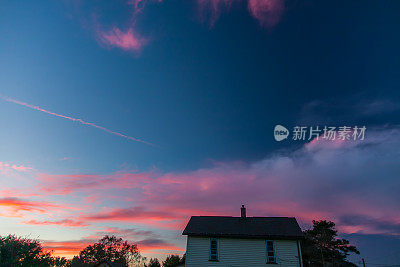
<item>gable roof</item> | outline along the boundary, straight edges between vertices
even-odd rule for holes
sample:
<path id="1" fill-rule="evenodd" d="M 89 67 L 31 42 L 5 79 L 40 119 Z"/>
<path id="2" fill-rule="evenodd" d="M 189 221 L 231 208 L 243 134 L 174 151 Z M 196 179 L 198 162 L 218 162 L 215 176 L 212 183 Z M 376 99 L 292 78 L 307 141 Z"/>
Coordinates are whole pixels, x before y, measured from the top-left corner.
<path id="1" fill-rule="evenodd" d="M 202 236 L 225 237 L 248 238 L 294 239 L 302 239 L 304 236 L 295 218 L 293 217 L 247 217 L 243 218 L 239 217 L 209 216 L 192 216 L 185 229 L 182 234 L 190 236 Z"/>

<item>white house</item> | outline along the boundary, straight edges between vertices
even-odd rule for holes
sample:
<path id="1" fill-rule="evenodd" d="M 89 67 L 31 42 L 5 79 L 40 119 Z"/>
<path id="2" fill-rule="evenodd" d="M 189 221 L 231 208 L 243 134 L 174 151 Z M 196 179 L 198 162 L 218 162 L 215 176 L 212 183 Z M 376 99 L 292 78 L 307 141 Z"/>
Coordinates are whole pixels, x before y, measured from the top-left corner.
<path id="1" fill-rule="evenodd" d="M 304 237 L 302 232 L 295 218 L 285 217 L 246 217 L 246 209 L 242 205 L 241 212 L 241 217 L 205 216 L 193 216 L 188 223 L 182 235 L 187 235 L 186 262 L 187 267 L 219 266 L 234 267 L 261 266 L 267 267 L 270 263 L 273 266 L 297 266 L 302 267 L 301 249 L 300 242 Z"/>

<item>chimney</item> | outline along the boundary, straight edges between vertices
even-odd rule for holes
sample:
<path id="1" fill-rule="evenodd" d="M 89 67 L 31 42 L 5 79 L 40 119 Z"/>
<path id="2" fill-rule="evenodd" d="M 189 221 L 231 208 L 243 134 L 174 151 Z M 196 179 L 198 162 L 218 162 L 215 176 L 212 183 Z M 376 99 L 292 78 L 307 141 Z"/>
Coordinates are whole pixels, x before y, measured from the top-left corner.
<path id="1" fill-rule="evenodd" d="M 241 218 L 244 219 L 246 218 L 246 209 L 244 205 L 242 205 L 241 210 Z"/>

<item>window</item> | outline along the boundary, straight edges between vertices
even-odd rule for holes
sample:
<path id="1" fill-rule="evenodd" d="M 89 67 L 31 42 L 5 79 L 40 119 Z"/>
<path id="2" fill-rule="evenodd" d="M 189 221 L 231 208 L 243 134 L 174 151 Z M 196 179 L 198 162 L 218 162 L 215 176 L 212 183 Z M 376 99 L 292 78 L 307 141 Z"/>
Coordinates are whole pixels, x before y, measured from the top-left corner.
<path id="1" fill-rule="evenodd" d="M 211 238 L 210 241 L 210 260 L 213 261 L 218 261 L 218 239 L 216 238 Z"/>
<path id="2" fill-rule="evenodd" d="M 271 240 L 267 240 L 266 243 L 266 249 L 267 259 L 267 263 L 276 263 L 275 250 L 274 242 Z"/>

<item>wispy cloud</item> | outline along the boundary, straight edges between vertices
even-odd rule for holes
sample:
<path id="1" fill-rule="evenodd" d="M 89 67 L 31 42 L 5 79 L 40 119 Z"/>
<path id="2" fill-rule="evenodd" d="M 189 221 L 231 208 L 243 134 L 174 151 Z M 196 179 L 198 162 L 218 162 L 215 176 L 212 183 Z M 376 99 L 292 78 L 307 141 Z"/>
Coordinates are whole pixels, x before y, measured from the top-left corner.
<path id="1" fill-rule="evenodd" d="M 81 221 L 74 220 L 70 219 L 62 219 L 64 220 L 50 221 L 46 221 L 30 220 L 22 222 L 22 223 L 32 225 L 55 225 L 69 227 L 84 227 L 88 226 L 88 224 Z"/>
<path id="2" fill-rule="evenodd" d="M 34 170 L 30 167 L 21 165 L 13 164 L 6 162 L 1 162 L 0 160 L 0 174 L 9 175 L 13 175 L 13 172 L 26 172 L 32 170 Z"/>
<path id="3" fill-rule="evenodd" d="M 228 10 L 229 10 L 231 6 L 233 1 L 240 2 L 237 0 L 197 0 L 200 11 L 201 19 L 209 22 L 210 26 L 213 27 L 215 23 L 218 19 L 223 11 Z"/>
<path id="4" fill-rule="evenodd" d="M 144 33 L 145 37 L 139 34 L 136 22 L 140 20 L 148 6 L 155 7 L 156 3 L 169 2 L 165 0 L 129 0 L 121 2 L 122 7 L 126 13 L 123 20 L 119 17 L 114 17 L 113 21 L 104 22 L 100 20 L 103 17 L 102 10 L 109 10 L 106 8 L 102 8 L 99 2 L 92 2 L 88 3 L 90 12 L 80 11 L 75 10 L 75 12 L 80 14 L 82 24 L 84 28 L 89 29 L 93 32 L 98 43 L 104 47 L 113 47 L 121 49 L 128 52 L 140 52 L 142 48 L 149 43 L 150 38 Z M 228 12 L 235 3 L 243 3 L 247 4 L 247 8 L 250 15 L 257 20 L 262 27 L 269 28 L 273 27 L 279 23 L 285 10 L 285 0 L 190 0 L 197 5 L 201 20 L 207 22 L 212 28 L 223 12 Z M 75 5 L 75 9 L 79 9 L 79 5 Z M 176 4 L 180 4 L 177 0 Z"/>
<path id="5" fill-rule="evenodd" d="M 107 15 L 113 19 L 102 22 L 103 14 L 109 10 L 99 2 L 91 2 L 84 5 L 74 5 L 75 9 L 75 13 L 79 16 L 83 27 L 91 31 L 94 35 L 96 40 L 102 47 L 109 48 L 118 48 L 128 52 L 135 53 L 140 52 L 143 47 L 148 43 L 150 38 L 141 36 L 138 31 L 136 26 L 136 22 L 141 16 L 146 6 L 151 2 L 161 2 L 161 0 L 130 0 L 119 3 L 115 3 L 116 8 L 120 8 L 124 14 L 124 16 L 114 16 L 108 12 Z M 87 11 L 84 7 L 83 6 L 87 7 Z"/>
<path id="6" fill-rule="evenodd" d="M 48 202 L 40 201 L 32 201 L 24 199 L 13 197 L 5 197 L 0 199 L 0 208 L 6 211 L 6 213 L 2 213 L 1 216 L 14 217 L 21 217 L 20 211 L 21 212 L 44 213 L 48 213 L 51 211 L 55 211 L 63 209 L 67 209 L 67 206 L 64 206 Z"/>
<path id="7" fill-rule="evenodd" d="M 115 209 L 94 214 L 83 217 L 82 216 L 82 220 L 87 221 L 98 222 L 102 221 L 135 222 L 139 222 L 153 225 L 157 225 L 163 227 L 172 227 L 177 226 L 172 222 L 177 219 L 181 219 L 181 215 L 176 214 L 171 210 L 167 211 L 153 210 L 149 210 L 143 207 L 133 207 L 131 208 Z"/>
<path id="8" fill-rule="evenodd" d="M 261 26 L 266 27 L 272 27 L 276 25 L 280 21 L 282 16 L 285 9 L 285 0 L 246 0 L 247 2 L 249 12 L 254 18 L 258 20 Z M 204 17 L 208 19 L 211 26 L 213 26 L 223 11 L 226 11 L 230 9 L 233 3 L 243 2 L 243 0 L 197 0 L 203 19 Z"/>
<path id="9" fill-rule="evenodd" d="M 376 99 L 372 101 L 360 103 L 357 107 L 363 115 L 375 115 L 384 114 L 400 110 L 400 102 L 396 101 L 392 99 Z"/>
<path id="10" fill-rule="evenodd" d="M 140 183 L 148 180 L 151 173 L 140 173 L 136 174 L 131 172 L 116 172 L 110 175 L 99 175 L 95 174 L 91 175 L 84 174 L 68 175 L 58 175 L 39 173 L 36 178 L 41 182 L 38 186 L 37 190 L 45 193 L 57 195 L 65 195 L 75 191 L 81 191 L 85 192 L 95 190 L 106 190 L 112 188 L 135 188 Z"/>
<path id="11" fill-rule="evenodd" d="M 96 238 L 100 238 L 103 236 L 112 234 L 114 235 L 121 236 L 128 239 L 135 239 L 139 237 L 159 237 L 153 231 L 143 230 L 133 228 L 121 229 L 123 228 L 113 227 L 104 227 L 106 228 L 102 230 L 104 231 L 100 231 L 95 234 Z"/>
<path id="12" fill-rule="evenodd" d="M 160 250 L 175 251 L 184 252 L 185 250 L 184 248 L 180 247 L 165 241 L 165 240 L 157 238 L 151 238 L 147 239 L 143 239 L 136 242 L 140 250 L 145 252 L 157 249 Z"/>
<path id="13" fill-rule="evenodd" d="M 82 239 L 80 240 L 59 241 L 49 240 L 44 240 L 43 245 L 44 249 L 53 251 L 55 255 L 57 255 L 69 257 L 79 254 L 79 250 L 80 251 L 89 245 L 94 243 L 98 240 Z"/>
<path id="14" fill-rule="evenodd" d="M 60 158 L 59 161 L 68 161 L 74 159 L 71 157 L 62 157 L 64 158 Z"/>
<path id="15" fill-rule="evenodd" d="M 317 99 L 307 103 L 304 105 L 298 115 L 299 115 L 298 123 L 308 125 L 306 124 L 315 125 L 325 125 L 329 124 L 334 125 L 339 125 L 344 121 L 354 120 L 359 121 L 364 121 L 373 117 L 387 115 L 389 119 L 386 121 L 390 121 L 390 117 L 394 117 L 400 110 L 400 101 L 396 98 L 388 99 L 390 98 L 384 98 L 368 97 L 358 94 L 347 98 L 339 99 L 333 99 L 329 101 L 322 101 Z"/>
<path id="16" fill-rule="evenodd" d="M 133 26 L 127 29 L 126 31 L 121 31 L 118 27 L 114 27 L 109 31 L 99 31 L 99 41 L 106 45 L 114 47 L 120 48 L 126 51 L 137 51 L 141 49 L 148 41 L 144 38 L 140 37 L 134 30 Z"/>
<path id="17" fill-rule="evenodd" d="M 149 142 L 136 138 L 117 132 L 108 129 L 93 123 L 84 121 L 82 119 L 76 118 L 71 117 L 53 112 L 42 108 L 38 106 L 33 105 L 17 100 L 10 98 L 9 97 L 0 95 L 0 99 L 1 98 L 6 101 L 13 103 L 30 108 L 31 109 L 35 110 L 52 115 L 58 117 L 70 120 L 84 125 L 93 127 L 114 135 L 130 140 L 142 143 L 153 146 L 155 146 L 155 145 Z"/>
<path id="18" fill-rule="evenodd" d="M 154 250 L 159 250 L 180 251 L 178 252 L 184 251 L 184 248 L 177 246 L 176 245 L 166 241 L 157 234 L 152 231 L 135 229 L 132 228 L 124 229 L 116 227 L 107 227 L 102 231 L 96 232 L 95 234 L 87 237 L 87 238 L 92 239 L 99 239 L 106 235 L 114 235 L 123 238 L 127 240 L 132 240 L 138 247 L 141 252 L 146 252 Z"/>
<path id="19" fill-rule="evenodd" d="M 248 0 L 248 7 L 251 15 L 259 21 L 260 25 L 267 27 L 271 27 L 276 25 L 280 20 L 284 11 L 285 6 L 284 5 L 285 0 Z"/>

